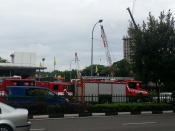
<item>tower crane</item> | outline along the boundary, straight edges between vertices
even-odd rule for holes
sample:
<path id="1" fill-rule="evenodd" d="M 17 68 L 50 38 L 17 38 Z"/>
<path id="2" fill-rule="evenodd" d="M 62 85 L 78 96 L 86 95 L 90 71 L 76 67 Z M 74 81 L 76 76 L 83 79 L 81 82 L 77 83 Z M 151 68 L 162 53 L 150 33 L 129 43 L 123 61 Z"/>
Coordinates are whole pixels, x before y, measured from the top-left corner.
<path id="1" fill-rule="evenodd" d="M 129 6 L 127 9 L 131 18 L 132 21 L 136 30 L 138 30 L 138 26 L 137 25 L 131 12 Z"/>
<path id="2" fill-rule="evenodd" d="M 104 30 L 103 25 L 100 25 L 101 29 L 101 35 L 103 43 L 105 50 L 107 63 L 110 67 L 112 65 L 112 61 L 110 52 L 108 46 L 107 38 Z"/>

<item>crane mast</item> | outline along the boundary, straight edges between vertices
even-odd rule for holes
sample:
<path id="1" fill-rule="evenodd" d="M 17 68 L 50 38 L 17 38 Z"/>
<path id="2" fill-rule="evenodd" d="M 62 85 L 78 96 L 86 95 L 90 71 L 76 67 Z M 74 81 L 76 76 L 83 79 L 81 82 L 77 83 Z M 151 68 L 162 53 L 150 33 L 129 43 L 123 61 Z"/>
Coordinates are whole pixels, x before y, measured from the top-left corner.
<path id="1" fill-rule="evenodd" d="M 127 9 L 131 18 L 132 21 L 136 30 L 138 30 L 138 27 L 134 19 L 129 7 Z"/>
<path id="2" fill-rule="evenodd" d="M 106 58 L 108 65 L 111 66 L 112 65 L 112 61 L 110 52 L 108 46 L 107 38 L 104 30 L 103 25 L 99 25 L 101 26 L 101 35 L 104 47 L 105 48 Z"/>

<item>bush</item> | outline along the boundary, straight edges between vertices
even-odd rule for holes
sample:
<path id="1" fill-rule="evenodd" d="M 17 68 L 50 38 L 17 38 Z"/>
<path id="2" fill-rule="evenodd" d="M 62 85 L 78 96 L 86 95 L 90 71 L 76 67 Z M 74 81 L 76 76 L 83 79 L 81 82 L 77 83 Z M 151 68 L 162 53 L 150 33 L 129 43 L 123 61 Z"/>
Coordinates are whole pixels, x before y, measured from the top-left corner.
<path id="1" fill-rule="evenodd" d="M 109 113 L 109 111 L 114 112 L 124 112 L 128 111 L 126 112 L 137 111 L 145 111 L 160 110 L 160 111 L 165 110 L 170 110 L 172 109 L 172 105 L 168 104 L 161 104 L 163 103 L 159 104 L 145 103 L 122 103 L 118 104 L 100 104 L 88 106 L 90 107 L 88 108 L 90 112 L 97 112 L 99 113 L 108 111 Z"/>
<path id="2" fill-rule="evenodd" d="M 138 111 L 136 112 L 143 111 L 156 111 L 171 110 L 175 110 L 174 106 L 172 104 L 158 103 L 127 103 L 109 104 L 102 104 L 90 105 L 79 103 L 75 103 L 59 105 L 46 105 L 43 103 L 39 103 L 36 105 L 24 105 L 22 106 L 18 105 L 17 108 L 25 108 L 29 110 L 29 114 L 33 115 L 36 114 L 61 114 L 80 113 L 86 112 L 97 113 L 108 113 L 127 112 L 131 112 Z"/>

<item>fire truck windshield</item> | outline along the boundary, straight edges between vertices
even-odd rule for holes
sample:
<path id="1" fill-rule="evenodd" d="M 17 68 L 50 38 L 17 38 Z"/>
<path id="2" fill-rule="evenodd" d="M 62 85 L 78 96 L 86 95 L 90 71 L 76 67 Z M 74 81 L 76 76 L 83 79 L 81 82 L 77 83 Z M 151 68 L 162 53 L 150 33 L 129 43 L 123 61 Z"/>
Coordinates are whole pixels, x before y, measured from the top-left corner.
<path id="1" fill-rule="evenodd" d="M 133 82 L 129 82 L 128 84 L 129 88 L 136 89 L 137 87 L 137 83 Z"/>

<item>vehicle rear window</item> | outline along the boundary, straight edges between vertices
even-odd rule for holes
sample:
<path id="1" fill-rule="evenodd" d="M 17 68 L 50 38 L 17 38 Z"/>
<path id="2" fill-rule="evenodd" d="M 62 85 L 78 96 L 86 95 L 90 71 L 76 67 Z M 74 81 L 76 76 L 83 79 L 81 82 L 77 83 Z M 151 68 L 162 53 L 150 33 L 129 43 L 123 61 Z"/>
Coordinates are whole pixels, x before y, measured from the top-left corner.
<path id="1" fill-rule="evenodd" d="M 26 95 L 29 96 L 47 96 L 48 94 L 48 90 L 42 89 L 36 89 L 32 88 L 27 90 L 26 91 Z"/>
<path id="2" fill-rule="evenodd" d="M 11 96 L 24 96 L 25 94 L 25 90 L 24 89 L 14 88 L 9 88 L 8 90 L 8 94 Z"/>

